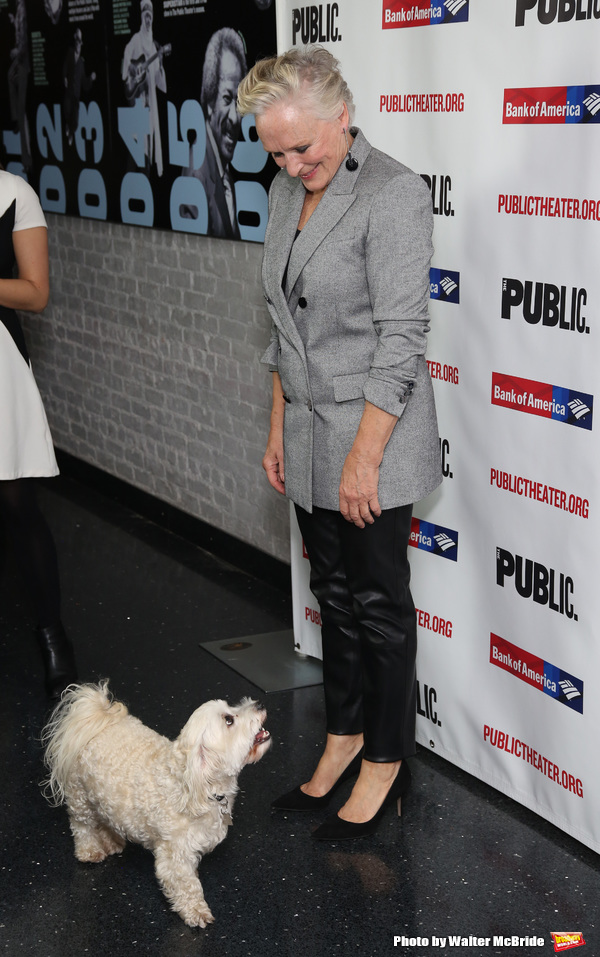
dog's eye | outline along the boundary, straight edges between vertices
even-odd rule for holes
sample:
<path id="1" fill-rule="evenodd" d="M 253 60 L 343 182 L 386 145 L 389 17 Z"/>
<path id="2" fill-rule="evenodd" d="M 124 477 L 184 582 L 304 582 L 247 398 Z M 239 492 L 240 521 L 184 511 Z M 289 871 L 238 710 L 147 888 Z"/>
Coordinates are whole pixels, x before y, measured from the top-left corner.
<path id="1" fill-rule="evenodd" d="M 232 726 L 234 723 L 234 718 L 233 716 L 229 714 L 224 714 L 223 717 L 227 726 Z"/>

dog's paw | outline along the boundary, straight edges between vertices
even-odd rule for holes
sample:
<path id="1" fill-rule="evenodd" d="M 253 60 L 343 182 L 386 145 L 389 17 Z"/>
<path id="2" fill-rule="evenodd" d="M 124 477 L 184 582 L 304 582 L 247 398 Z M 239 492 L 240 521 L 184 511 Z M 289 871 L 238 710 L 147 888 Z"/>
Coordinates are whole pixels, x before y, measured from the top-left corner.
<path id="1" fill-rule="evenodd" d="M 102 846 L 107 856 L 115 854 L 121 854 L 125 848 L 126 841 L 118 836 L 108 833 L 104 833 L 101 838 Z"/>
<path id="2" fill-rule="evenodd" d="M 112 854 L 121 853 L 125 845 L 125 840 L 106 828 L 85 828 L 78 826 L 73 829 L 75 845 L 75 856 L 80 862 L 89 863 L 99 863 Z"/>
<path id="3" fill-rule="evenodd" d="M 106 859 L 107 853 L 96 845 L 92 846 L 84 847 L 77 847 L 75 851 L 75 856 L 77 860 L 83 863 L 98 863 Z"/>
<path id="4" fill-rule="evenodd" d="M 179 912 L 184 921 L 188 926 L 205 928 L 210 923 L 214 922 L 214 918 L 206 902 L 202 899 L 187 906 Z"/>

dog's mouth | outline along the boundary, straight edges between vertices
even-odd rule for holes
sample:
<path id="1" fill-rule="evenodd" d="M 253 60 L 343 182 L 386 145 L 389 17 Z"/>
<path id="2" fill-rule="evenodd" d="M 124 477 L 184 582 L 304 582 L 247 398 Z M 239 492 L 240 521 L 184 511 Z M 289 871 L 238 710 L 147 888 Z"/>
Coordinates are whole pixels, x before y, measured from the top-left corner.
<path id="1" fill-rule="evenodd" d="M 252 746 L 246 759 L 244 764 L 250 764 L 258 762 L 268 750 L 271 744 L 271 733 L 261 726 L 254 738 Z"/>

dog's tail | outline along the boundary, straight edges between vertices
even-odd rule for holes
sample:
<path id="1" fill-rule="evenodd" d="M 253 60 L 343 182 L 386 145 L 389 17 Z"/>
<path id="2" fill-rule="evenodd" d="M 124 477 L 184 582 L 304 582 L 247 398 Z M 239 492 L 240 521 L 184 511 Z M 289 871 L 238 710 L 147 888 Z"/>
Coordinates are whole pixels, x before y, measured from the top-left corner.
<path id="1" fill-rule="evenodd" d="M 65 799 L 65 788 L 77 757 L 90 741 L 110 725 L 122 719 L 128 712 L 126 705 L 113 700 L 108 690 L 108 679 L 96 684 L 71 685 L 63 694 L 42 733 L 42 743 L 45 747 L 44 762 L 50 776 L 42 782 L 44 795 L 51 804 L 60 805 Z"/>

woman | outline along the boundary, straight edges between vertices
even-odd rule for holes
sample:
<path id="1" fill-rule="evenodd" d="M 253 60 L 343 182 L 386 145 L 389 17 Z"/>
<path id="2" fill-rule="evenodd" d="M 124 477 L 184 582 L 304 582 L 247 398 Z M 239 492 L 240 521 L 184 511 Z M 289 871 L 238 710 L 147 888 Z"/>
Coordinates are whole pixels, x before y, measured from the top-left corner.
<path id="1" fill-rule="evenodd" d="M 63 629 L 60 616 L 60 590 L 56 551 L 51 532 L 38 507 L 31 477 L 56 475 L 58 470 L 49 429 L 40 395 L 33 376 L 22 330 L 15 309 L 41 312 L 47 304 L 49 293 L 47 232 L 44 216 L 35 191 L 22 179 L 0 168 L 0 518 L 4 520 L 13 541 L 16 557 L 31 592 L 38 620 L 37 636 L 45 664 L 47 693 L 52 700 L 57 700 L 66 686 L 77 679 L 73 648 Z"/>
<path id="2" fill-rule="evenodd" d="M 354 838 L 374 831 L 388 803 L 399 799 L 409 786 L 410 772 L 404 759 L 415 752 L 416 624 L 407 554 L 413 502 L 429 494 L 441 481 L 438 434 L 432 388 L 424 356 L 427 331 L 432 222 L 431 198 L 421 178 L 387 155 L 373 149 L 359 130 L 351 126 L 353 99 L 331 53 L 313 45 L 258 62 L 240 84 L 238 98 L 240 113 L 254 113 L 258 135 L 281 169 L 271 186 L 263 265 L 263 290 L 273 322 L 271 344 L 264 358 L 273 371 L 273 401 L 270 432 L 263 464 L 272 487 L 292 499 L 311 565 L 311 588 L 321 607 L 327 735 L 325 750 L 311 780 L 275 801 L 274 808 L 307 809 L 325 806 L 339 783 L 358 772 L 349 800 L 313 834 L 320 839 Z"/>

